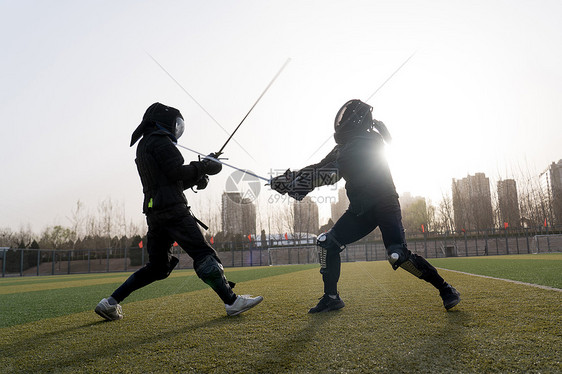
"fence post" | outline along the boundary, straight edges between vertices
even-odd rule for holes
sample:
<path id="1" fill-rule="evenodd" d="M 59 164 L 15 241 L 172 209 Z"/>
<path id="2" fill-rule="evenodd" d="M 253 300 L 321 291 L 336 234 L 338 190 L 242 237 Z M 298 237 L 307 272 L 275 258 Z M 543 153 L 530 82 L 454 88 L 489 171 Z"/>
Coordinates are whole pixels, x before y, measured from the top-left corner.
<path id="1" fill-rule="evenodd" d="M 54 275 L 55 273 L 55 266 L 56 258 L 56 254 L 55 250 L 52 250 L 52 274 L 50 275 Z"/>
<path id="2" fill-rule="evenodd" d="M 2 270 L 2 277 L 5 277 L 6 269 L 7 250 L 8 249 L 2 249 L 3 253 Z"/>
<path id="3" fill-rule="evenodd" d="M 37 276 L 41 275 L 40 274 L 40 249 L 37 249 Z"/>
<path id="4" fill-rule="evenodd" d="M 71 251 L 69 250 L 67 255 L 68 257 L 68 266 L 67 273 L 70 274 L 71 272 Z"/>
<path id="5" fill-rule="evenodd" d="M 478 251 L 478 230 L 476 230 L 475 239 L 475 246 L 476 256 L 479 256 Z"/>
<path id="6" fill-rule="evenodd" d="M 485 247 L 484 251 L 486 256 L 488 255 L 488 248 L 489 250 L 488 243 L 488 234 L 487 230 L 484 230 L 485 242 Z"/>
<path id="7" fill-rule="evenodd" d="M 465 257 L 468 257 L 468 250 L 467 241 L 466 230 L 463 230 L 463 234 L 465 246 Z"/>
<path id="8" fill-rule="evenodd" d="M 510 229 L 506 228 L 505 231 L 506 235 L 505 233 L 506 249 L 506 254 L 510 254 L 508 240 L 508 230 Z"/>
<path id="9" fill-rule="evenodd" d="M 88 263 L 88 273 L 92 272 L 91 271 L 91 251 L 89 248 L 87 253 Z"/>
<path id="10" fill-rule="evenodd" d="M 20 249 L 20 276 L 23 276 L 24 258 L 24 253 L 23 249 Z"/>

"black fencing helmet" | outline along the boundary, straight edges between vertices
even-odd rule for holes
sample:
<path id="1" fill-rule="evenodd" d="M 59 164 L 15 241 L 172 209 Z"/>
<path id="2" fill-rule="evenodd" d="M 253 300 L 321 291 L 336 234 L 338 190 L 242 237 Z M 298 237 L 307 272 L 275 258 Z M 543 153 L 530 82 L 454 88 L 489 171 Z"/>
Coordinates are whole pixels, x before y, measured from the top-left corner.
<path id="1" fill-rule="evenodd" d="M 359 100 L 355 99 L 347 102 L 341 107 L 336 116 L 334 126 L 334 136 L 336 143 L 340 144 L 344 143 L 353 136 L 367 131 L 373 127 L 372 113 L 372 107 L 369 105 Z"/>
<path id="2" fill-rule="evenodd" d="M 185 125 L 183 117 L 178 109 L 164 105 L 160 103 L 155 103 L 148 107 L 143 117 L 142 121 L 132 134 L 131 142 L 131 146 L 136 143 L 148 128 L 155 126 L 168 132 L 173 141 L 177 141 L 184 131 Z"/>

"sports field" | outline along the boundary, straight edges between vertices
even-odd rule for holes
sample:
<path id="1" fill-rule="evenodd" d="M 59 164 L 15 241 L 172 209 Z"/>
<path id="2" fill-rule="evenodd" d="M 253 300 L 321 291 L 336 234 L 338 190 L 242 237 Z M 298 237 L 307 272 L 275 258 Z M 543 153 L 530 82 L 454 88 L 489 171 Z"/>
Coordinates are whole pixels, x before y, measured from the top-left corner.
<path id="1" fill-rule="evenodd" d="M 0 279 L 0 373 L 110 373 L 384 373 L 562 373 L 562 254 L 436 259 L 429 261 L 439 268 L 442 275 L 461 292 L 463 301 L 447 313 L 435 289 L 401 269 L 394 272 L 386 261 L 343 263 L 340 293 L 347 306 L 340 311 L 311 315 L 306 313 L 322 294 L 322 284 L 317 265 L 306 265 L 226 269 L 228 278 L 238 283 L 234 291 L 264 296 L 265 300 L 253 310 L 236 317 L 227 317 L 219 298 L 189 270 L 177 271 L 168 278 L 138 291 L 123 303 L 125 319 L 107 323 L 92 311 L 95 306 L 131 273 L 95 274 Z M 467 272 L 547 286 L 542 287 L 471 275 Z"/>

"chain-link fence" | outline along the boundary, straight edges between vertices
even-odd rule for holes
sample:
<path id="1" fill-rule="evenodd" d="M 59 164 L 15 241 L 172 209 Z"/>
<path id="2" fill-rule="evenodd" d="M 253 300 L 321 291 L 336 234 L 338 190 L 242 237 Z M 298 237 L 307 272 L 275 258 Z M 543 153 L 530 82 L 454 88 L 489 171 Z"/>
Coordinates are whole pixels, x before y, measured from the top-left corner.
<path id="1" fill-rule="evenodd" d="M 143 266 L 148 260 L 146 248 L 133 248 L 94 250 L 61 250 L 0 248 L 0 267 L 2 277 L 13 276 L 74 274 L 112 272 L 132 272 Z M 562 234 L 521 229 L 517 230 L 502 230 L 495 229 L 480 231 L 414 235 L 408 236 L 408 246 L 411 251 L 428 258 L 463 256 L 479 256 L 558 252 L 562 252 Z M 316 246 L 312 244 L 295 245 L 289 239 L 280 245 L 268 247 L 259 242 L 237 243 L 227 243 L 221 247 L 230 249 L 218 251 L 224 267 L 240 267 L 314 263 L 318 262 Z M 381 239 L 368 241 L 362 241 L 349 245 L 341 254 L 343 262 L 386 260 L 386 251 Z M 173 254 L 181 260 L 176 269 L 193 269 L 193 260 L 179 247 L 173 247 Z"/>

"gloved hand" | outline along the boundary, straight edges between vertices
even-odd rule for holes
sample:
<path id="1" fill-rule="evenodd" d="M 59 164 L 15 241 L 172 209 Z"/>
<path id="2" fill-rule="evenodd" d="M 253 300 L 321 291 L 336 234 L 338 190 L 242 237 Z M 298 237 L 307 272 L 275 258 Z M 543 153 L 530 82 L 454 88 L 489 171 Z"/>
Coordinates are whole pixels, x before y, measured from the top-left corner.
<path id="1" fill-rule="evenodd" d="M 299 201 L 303 200 L 306 195 L 314 189 L 314 186 L 312 185 L 311 174 L 304 172 L 299 172 L 295 179 L 289 184 L 288 189 L 288 195 L 293 198 Z"/>
<path id="2" fill-rule="evenodd" d="M 218 162 L 211 159 L 211 158 L 215 158 L 216 160 L 216 155 L 215 153 L 211 153 L 206 157 L 202 160 L 200 162 L 202 166 L 203 172 L 205 174 L 210 175 L 214 175 L 219 173 L 222 169 L 222 164 Z"/>
<path id="3" fill-rule="evenodd" d="M 204 175 L 200 177 L 196 184 L 197 191 L 198 190 L 202 190 L 206 188 L 208 184 L 209 181 L 209 177 L 206 175 Z"/>
<path id="4" fill-rule="evenodd" d="M 287 169 L 284 174 L 279 175 L 271 179 L 271 188 L 276 191 L 283 195 L 289 191 L 290 187 L 289 187 L 295 178 L 298 172 L 294 172 L 289 169 Z"/>

